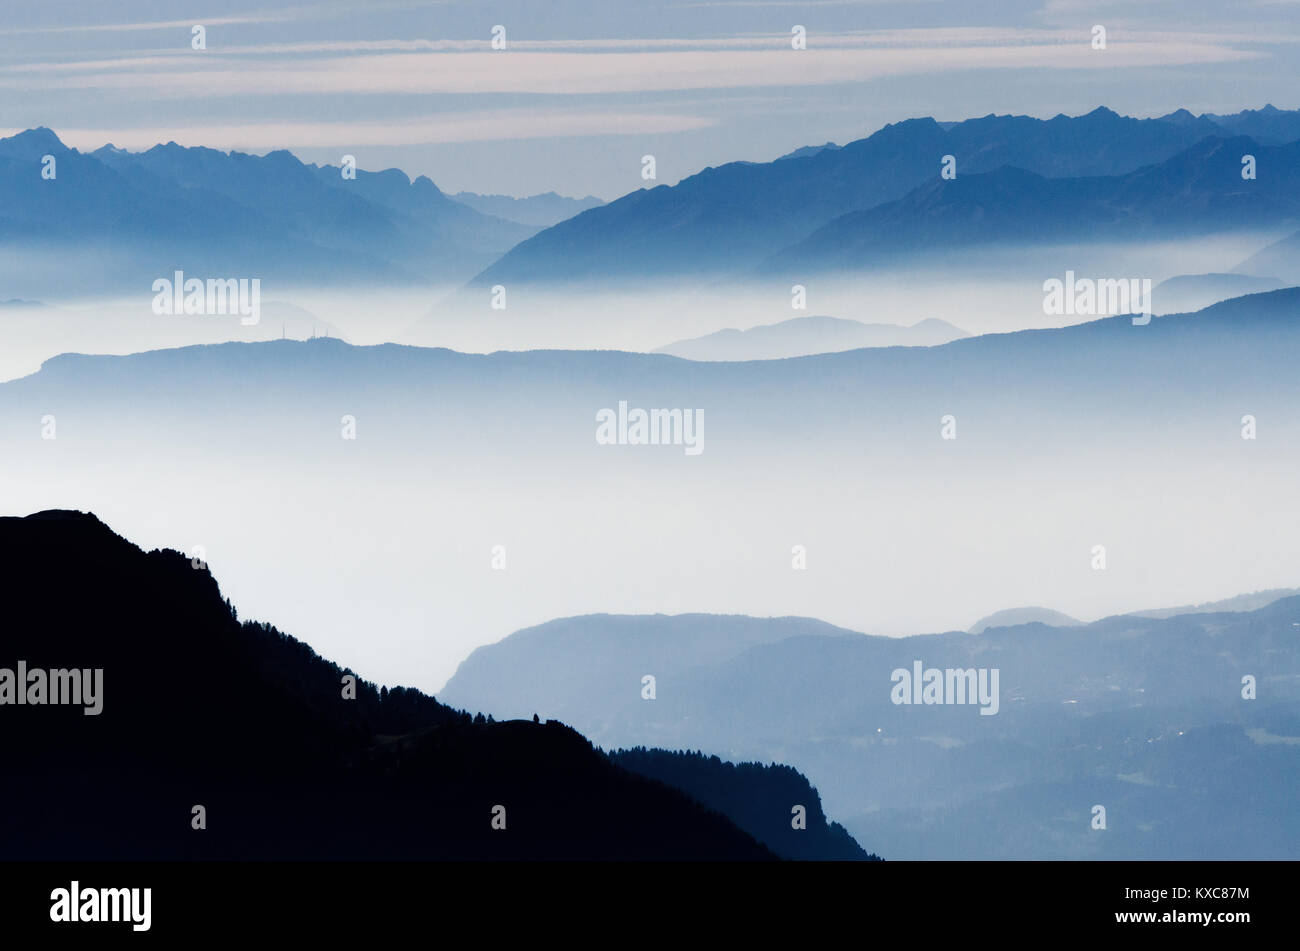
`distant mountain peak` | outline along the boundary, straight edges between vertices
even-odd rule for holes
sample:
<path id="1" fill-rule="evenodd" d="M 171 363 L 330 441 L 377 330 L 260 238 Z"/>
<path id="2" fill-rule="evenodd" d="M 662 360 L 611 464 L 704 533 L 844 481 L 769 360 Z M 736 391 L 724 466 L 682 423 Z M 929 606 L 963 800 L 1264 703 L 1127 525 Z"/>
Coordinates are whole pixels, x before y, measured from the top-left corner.
<path id="1" fill-rule="evenodd" d="M 1187 125 L 1198 121 L 1198 117 L 1186 108 L 1180 108 L 1176 111 L 1160 117 L 1160 121 L 1165 121 L 1177 123 L 1181 125 Z"/>
<path id="2" fill-rule="evenodd" d="M 286 149 L 278 149 L 267 153 L 263 158 L 268 161 L 297 166 L 303 164 L 292 152 Z M 403 179 L 407 178 L 403 173 Z"/>
<path id="3" fill-rule="evenodd" d="M 39 126 L 0 140 L 0 154 L 23 158 L 38 158 L 45 154 L 57 154 L 71 151 L 61 140 L 55 132 L 47 127 Z"/>
<path id="4" fill-rule="evenodd" d="M 185 152 L 186 148 L 172 140 L 165 143 L 160 143 L 153 146 L 144 152 L 139 154 L 146 156 L 169 155 Z"/>
<path id="5" fill-rule="evenodd" d="M 48 127 L 43 126 L 39 126 L 30 130 L 26 134 L 51 144 L 66 148 L 56 133 Z"/>
<path id="6" fill-rule="evenodd" d="M 999 627 L 1011 627 L 1034 623 L 1044 624 L 1050 627 L 1065 627 L 1082 626 L 1084 622 L 1054 610 L 1038 606 L 1028 606 L 998 611 L 979 620 L 967 630 L 972 634 L 981 634 L 989 629 Z"/>

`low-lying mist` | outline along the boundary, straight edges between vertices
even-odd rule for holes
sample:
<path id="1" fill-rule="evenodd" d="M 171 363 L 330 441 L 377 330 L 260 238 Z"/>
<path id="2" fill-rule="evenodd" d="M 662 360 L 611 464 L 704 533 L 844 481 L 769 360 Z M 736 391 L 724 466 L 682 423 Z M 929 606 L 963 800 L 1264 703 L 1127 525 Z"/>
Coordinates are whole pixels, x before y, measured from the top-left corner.
<path id="1" fill-rule="evenodd" d="M 206 343 L 331 335 L 360 345 L 393 342 L 477 352 L 538 349 L 615 349 L 644 352 L 728 328 L 746 329 L 813 315 L 904 326 L 936 318 L 974 335 L 1077 323 L 1098 316 L 1045 314 L 1043 282 L 1073 272 L 1080 278 L 1149 280 L 1153 286 L 1178 275 L 1224 273 L 1280 236 L 1271 232 L 1220 236 L 1177 242 L 1065 247 L 1002 247 L 978 252 L 944 253 L 941 260 L 916 260 L 904 267 L 847 274 L 809 274 L 795 282 L 752 274 L 706 278 L 667 278 L 651 284 L 588 283 L 579 285 L 445 286 L 327 286 L 262 282 L 259 322 L 250 326 L 233 316 L 156 314 L 152 306 L 157 293 L 142 278 L 138 291 L 98 291 L 115 264 L 112 254 L 83 251 L 71 258 L 52 251 L 6 255 L 0 269 L 0 299 L 27 303 L 0 303 L 0 380 L 26 376 L 51 356 L 67 352 L 120 354 Z M 1195 301 L 1202 306 L 1217 296 L 1212 291 Z M 211 277 L 183 269 L 187 277 Z M 1163 313 L 1157 293 L 1155 313 Z"/>

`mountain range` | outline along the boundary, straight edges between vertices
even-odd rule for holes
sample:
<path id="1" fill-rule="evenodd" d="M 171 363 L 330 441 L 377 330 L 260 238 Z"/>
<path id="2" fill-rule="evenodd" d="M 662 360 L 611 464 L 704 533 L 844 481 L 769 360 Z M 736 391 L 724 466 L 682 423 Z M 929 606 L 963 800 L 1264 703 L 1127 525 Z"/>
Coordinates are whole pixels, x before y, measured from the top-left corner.
<path id="1" fill-rule="evenodd" d="M 948 226 L 960 228 L 963 241 L 992 234 L 998 240 L 1033 239 L 1041 234 L 1079 239 L 1124 236 L 1122 221 L 1131 220 L 1148 232 L 1164 229 L 1160 214 L 1173 213 L 1180 226 L 1227 228 L 1271 222 L 1294 212 L 1295 151 L 1282 148 L 1300 138 L 1300 113 L 1268 107 L 1231 116 L 1193 116 L 1183 111 L 1156 119 L 1130 119 L 1103 107 L 1076 118 L 1059 115 L 1050 120 L 992 115 L 949 124 L 926 118 L 904 120 L 842 147 L 801 150 L 769 163 L 735 162 L 704 170 L 677 183 L 644 189 L 571 218 L 521 243 L 478 277 L 475 284 L 651 279 L 661 275 L 745 274 L 765 263 L 805 265 L 819 250 L 831 256 L 821 266 L 864 264 L 890 246 L 897 224 L 908 226 L 896 239 L 914 251 L 925 235 L 942 236 Z M 1242 153 L 1264 150 L 1269 157 L 1256 182 L 1242 182 Z M 940 178 L 944 156 L 955 158 L 955 180 Z M 978 212 L 998 213 L 991 222 L 1009 230 L 978 227 Z M 1066 203 L 1055 220 L 1052 209 L 1058 200 Z M 897 201 L 890 210 L 870 210 Z M 1180 205 L 1179 194 L 1195 199 Z"/>
<path id="2" fill-rule="evenodd" d="M 446 195 L 428 178 L 390 169 L 344 177 L 342 166 L 305 164 L 283 149 L 260 156 L 166 143 L 138 153 L 107 145 L 87 154 L 68 148 L 47 127 L 35 128 L 0 141 L 0 242 L 23 243 L 30 255 L 72 256 L 76 266 L 56 280 L 53 264 L 0 275 L 16 288 L 9 296 L 37 297 L 134 289 L 176 269 L 219 276 L 256 275 L 278 285 L 457 285 L 473 277 L 472 287 L 535 282 L 650 280 L 662 275 L 750 276 L 868 268 L 970 245 L 1128 240 L 1295 227 L 1298 114 L 1267 107 L 1230 116 L 1174 114 L 1154 119 L 1125 118 L 1103 107 L 1078 117 L 989 116 L 957 122 L 910 118 L 846 145 L 807 147 L 766 163 L 740 161 L 702 171 L 675 184 L 637 190 L 609 203 L 556 196 Z M 1279 243 L 1255 260 L 1226 262 L 1221 270 L 1298 281 L 1294 241 Z M 1256 156 L 1257 179 L 1243 180 L 1241 162 L 1245 154 Z M 940 177 L 945 155 L 954 160 L 955 179 Z M 56 160 L 53 179 L 41 178 L 46 155 Z"/>
<path id="3" fill-rule="evenodd" d="M 58 249 L 78 262 L 71 289 L 95 292 L 143 284 L 178 269 L 205 276 L 257 275 L 267 282 L 324 284 L 355 283 L 419 283 L 462 280 L 535 231 L 533 227 L 483 214 L 443 194 L 426 176 L 412 180 L 396 168 L 378 172 L 355 169 L 355 178 L 344 179 L 341 167 L 305 164 L 283 149 L 260 156 L 166 143 L 138 153 L 106 146 L 86 154 L 67 147 L 47 128 L 36 128 L 0 141 L 0 242 L 24 242 L 31 250 Z M 42 179 L 43 157 L 54 156 L 53 179 Z M 99 274 L 105 254 L 117 267 Z"/>
<path id="4" fill-rule="evenodd" d="M 948 181 L 937 175 L 896 201 L 840 216 L 763 262 L 760 268 L 799 276 L 813 271 L 875 267 L 950 249 L 986 248 L 992 243 L 1020 246 L 1169 239 L 1283 226 L 1300 218 L 1300 140 L 1283 146 L 1264 146 L 1247 137 L 1206 138 L 1162 162 L 1119 175 L 1053 179 L 1009 164 L 989 172 L 965 174 Z M 1254 180 L 1242 179 L 1242 158 L 1251 154 L 1266 172 Z"/>

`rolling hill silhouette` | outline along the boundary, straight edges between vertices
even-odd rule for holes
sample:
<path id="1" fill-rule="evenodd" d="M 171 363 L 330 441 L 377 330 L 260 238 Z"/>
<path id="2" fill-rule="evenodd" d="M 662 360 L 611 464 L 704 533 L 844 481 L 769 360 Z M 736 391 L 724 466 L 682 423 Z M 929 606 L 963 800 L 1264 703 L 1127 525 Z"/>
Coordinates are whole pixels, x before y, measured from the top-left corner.
<path id="1" fill-rule="evenodd" d="M 250 445 L 263 438 L 306 440 L 318 404 L 365 410 L 387 445 L 409 445 L 408 428 L 491 453 L 521 430 L 560 438 L 573 452 L 594 452 L 589 415 L 634 384 L 671 395 L 680 405 L 706 405 L 719 415 L 729 413 L 728 438 L 757 452 L 775 426 L 787 444 L 818 443 L 842 424 L 839 415 L 825 412 L 828 401 L 842 400 L 856 415 L 881 404 L 901 407 L 899 414 L 871 416 L 881 436 L 932 428 L 930 412 L 913 409 L 941 389 L 962 400 L 967 413 L 1073 414 L 1078 431 L 1111 430 L 1120 423 L 1105 414 L 1140 401 L 1148 417 L 1164 419 L 1177 432 L 1222 409 L 1226 397 L 1238 398 L 1257 415 L 1274 412 L 1273 427 L 1288 426 L 1287 400 L 1296 383 L 1292 367 L 1300 339 L 1300 287 L 1225 300 L 1194 314 L 1158 316 L 1144 327 L 1121 315 L 1061 327 L 974 336 L 931 347 L 869 348 L 765 362 L 701 363 L 663 355 L 605 351 L 534 351 L 479 354 L 387 344 L 357 348 L 334 339 L 197 346 L 120 356 L 65 354 L 50 359 L 32 376 L 0 384 L 0 405 L 11 408 L 11 423 L 0 422 L 0 440 L 26 432 L 17 412 L 34 412 L 59 400 L 83 417 L 130 408 L 130 420 L 144 417 L 197 440 L 210 427 L 223 440 L 237 430 Z M 234 421 L 201 411 L 205 406 L 247 404 L 248 410 Z M 1036 436 L 1041 446 L 1067 436 L 1050 427 Z M 281 421 L 272 433 L 262 422 L 272 414 Z M 929 438 L 914 451 L 935 451 Z"/>

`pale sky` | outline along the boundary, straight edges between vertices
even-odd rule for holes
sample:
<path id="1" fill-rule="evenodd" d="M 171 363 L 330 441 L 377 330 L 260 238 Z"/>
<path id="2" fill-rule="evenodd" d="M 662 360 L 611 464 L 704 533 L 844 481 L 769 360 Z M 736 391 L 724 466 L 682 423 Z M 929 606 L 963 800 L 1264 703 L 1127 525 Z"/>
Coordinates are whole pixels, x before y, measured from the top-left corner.
<path id="1" fill-rule="evenodd" d="M 6 0 L 0 27 L 0 93 L 6 104 L 3 132 L 48 125 L 72 146 L 90 150 L 108 142 L 138 150 L 163 141 L 259 152 L 285 147 L 305 160 L 334 163 L 352 153 L 361 167 L 429 175 L 444 190 L 528 194 L 546 191 L 611 198 L 640 186 L 641 155 L 655 154 L 660 183 L 670 183 L 708 166 L 739 159 L 764 161 L 800 146 L 861 138 L 886 123 L 926 114 L 948 121 L 993 113 L 1080 114 L 1102 104 L 1129 115 L 1158 115 L 1184 106 L 1195 112 L 1231 112 L 1265 105 L 1300 108 L 1300 0 L 1255 0 L 1234 4 L 1201 0 L 804 0 L 556 0 L 317 2 L 129 0 L 58 0 L 22 5 Z M 1093 25 L 1107 27 L 1107 49 L 1092 49 Z M 194 24 L 205 26 L 206 50 L 190 47 Z M 790 48 L 795 25 L 806 28 L 807 49 Z M 494 26 L 505 27 L 506 50 L 490 48 Z"/>

